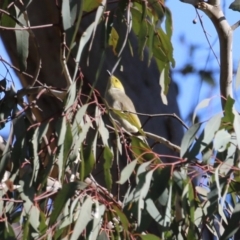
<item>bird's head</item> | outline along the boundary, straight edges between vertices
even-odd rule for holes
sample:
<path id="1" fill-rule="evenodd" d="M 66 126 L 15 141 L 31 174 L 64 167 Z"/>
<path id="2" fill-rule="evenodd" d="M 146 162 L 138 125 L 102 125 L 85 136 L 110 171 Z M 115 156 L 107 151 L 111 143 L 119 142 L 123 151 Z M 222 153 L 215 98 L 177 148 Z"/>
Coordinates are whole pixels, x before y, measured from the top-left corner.
<path id="1" fill-rule="evenodd" d="M 110 84 L 112 88 L 115 88 L 123 91 L 124 92 L 125 92 L 124 88 L 120 80 L 114 76 L 110 76 Z"/>

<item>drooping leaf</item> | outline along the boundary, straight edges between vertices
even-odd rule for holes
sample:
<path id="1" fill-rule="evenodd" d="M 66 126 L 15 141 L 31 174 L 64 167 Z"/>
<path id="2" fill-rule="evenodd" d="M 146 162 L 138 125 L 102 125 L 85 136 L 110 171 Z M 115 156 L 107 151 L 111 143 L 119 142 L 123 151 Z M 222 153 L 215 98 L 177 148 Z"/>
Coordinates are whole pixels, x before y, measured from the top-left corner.
<path id="1" fill-rule="evenodd" d="M 110 47 L 111 46 L 112 46 L 113 52 L 115 55 L 119 54 L 116 52 L 117 43 L 118 45 L 119 36 L 115 28 L 113 27 L 112 27 L 108 43 Z"/>
<path id="2" fill-rule="evenodd" d="M 80 154 L 81 152 L 81 160 L 82 158 L 80 169 L 81 167 L 81 173 L 80 177 L 82 181 L 90 174 L 95 164 L 95 157 L 93 151 L 94 150 L 93 147 L 94 141 L 92 140 L 96 137 L 94 135 L 90 135 L 88 140 L 86 141 L 90 143 L 86 146 L 85 147 L 82 143 Z"/>
<path id="3" fill-rule="evenodd" d="M 98 8 L 96 12 L 95 21 L 94 20 L 95 24 L 94 29 L 92 34 L 92 38 L 89 46 L 89 51 L 90 51 L 92 46 L 95 35 L 95 33 L 97 28 L 98 22 L 99 24 L 100 19 L 102 16 L 104 12 L 106 5 L 106 0 L 101 0 L 101 3 Z"/>
<path id="4" fill-rule="evenodd" d="M 192 119 L 193 124 L 195 122 L 196 114 L 197 116 L 197 111 L 203 108 L 204 108 L 208 107 L 212 99 L 213 98 L 209 98 L 202 100 L 197 106 L 194 111 Z"/>
<path id="5" fill-rule="evenodd" d="M 165 11 L 166 9 L 165 14 L 166 18 L 165 22 L 165 26 L 166 32 L 170 39 L 171 39 L 172 33 L 172 24 L 173 26 L 172 21 L 172 14 L 169 8 L 167 7 L 165 7 Z"/>
<path id="6" fill-rule="evenodd" d="M 76 81 L 73 81 L 73 82 L 70 87 L 69 87 L 66 101 L 64 109 L 66 110 L 73 105 L 74 102 L 76 97 Z"/>
<path id="7" fill-rule="evenodd" d="M 124 167 L 125 168 L 121 171 L 121 175 L 120 178 L 118 182 L 120 184 L 124 184 L 130 177 L 133 171 L 134 170 L 138 160 L 136 159 L 134 160 L 130 163 Z"/>
<path id="8" fill-rule="evenodd" d="M 27 60 L 29 48 L 29 33 L 28 31 L 20 30 L 15 30 L 16 39 L 16 43 L 18 58 L 19 66 L 21 71 L 25 71 L 27 68 Z M 19 16 L 18 19 L 19 22 L 25 26 L 27 26 L 27 24 L 24 18 L 23 14 L 22 13 L 19 17 L 20 10 L 14 5 L 17 17 L 18 16 Z M 22 26 L 17 24 L 16 23 L 16 28 L 22 28 Z"/>
<path id="9" fill-rule="evenodd" d="M 143 240 L 160 240 L 160 238 L 152 234 L 147 234 L 143 235 L 144 234 L 140 235 L 140 238 Z"/>
<path id="10" fill-rule="evenodd" d="M 224 116 L 222 120 L 223 122 L 226 126 L 226 128 L 229 124 L 230 125 L 230 129 L 231 129 L 234 119 L 233 107 L 235 100 L 233 99 L 229 96 L 228 97 L 224 107 Z"/>
<path id="11" fill-rule="evenodd" d="M 53 210 L 50 217 L 49 224 L 51 226 L 55 223 L 58 217 L 62 211 L 68 199 L 70 199 L 75 193 L 75 191 L 82 187 L 78 182 L 72 182 L 65 184 L 62 188 L 58 193 L 55 200 L 54 199 Z"/>
<path id="12" fill-rule="evenodd" d="M 80 212 L 79 216 L 77 220 L 71 236 L 70 240 L 74 240 L 79 238 L 80 235 L 87 225 L 92 218 L 92 210 L 93 202 L 91 198 L 89 197 L 87 197 L 82 206 Z"/>
<path id="13" fill-rule="evenodd" d="M 117 206 L 113 206 L 114 210 L 115 210 L 117 215 L 120 219 L 121 222 L 124 229 L 124 230 L 128 230 L 129 222 L 127 218 L 124 213 L 123 213 L 121 209 L 120 210 Z"/>
<path id="14" fill-rule="evenodd" d="M 137 177 L 139 180 L 138 184 L 136 188 L 136 194 L 138 195 L 139 193 L 138 208 L 138 217 L 137 221 L 139 227 L 142 220 L 142 211 L 144 208 L 144 203 L 145 197 L 146 197 L 149 190 L 151 181 L 152 179 L 152 175 L 154 171 L 155 170 L 151 170 L 146 173 L 139 174 L 138 172 Z M 141 164 L 144 165 L 145 163 Z M 138 187 L 140 188 L 138 189 L 137 189 Z M 138 186 L 142 186 L 140 187 Z"/>
<path id="15" fill-rule="evenodd" d="M 235 86 L 235 88 L 237 91 L 240 85 L 240 62 L 239 60 L 238 67 L 236 77 Z M 240 8 L 240 0 L 239 1 L 239 10 Z"/>
<path id="16" fill-rule="evenodd" d="M 186 153 L 193 142 L 199 129 L 200 129 L 201 124 L 200 123 L 196 123 L 198 124 L 194 124 L 192 127 L 191 126 L 188 130 L 184 135 L 184 136 L 181 143 L 181 150 L 180 155 L 183 159 L 183 157 Z"/>
<path id="17" fill-rule="evenodd" d="M 228 224 L 228 226 L 221 237 L 220 236 L 220 240 L 226 240 L 233 236 L 239 229 L 239 221 L 240 207 L 240 203 L 237 203 L 234 209 L 234 211 Z"/>
<path id="18" fill-rule="evenodd" d="M 62 17 L 63 29 L 64 31 L 68 30 L 71 26 L 71 20 L 70 5 L 70 1 L 68 0 L 63 0 L 62 3 L 61 11 Z"/>
<path id="19" fill-rule="evenodd" d="M 94 9 L 99 8 L 97 7 L 101 4 L 101 0 L 86 0 L 88 1 L 83 1 L 83 11 L 89 12 L 93 10 Z"/>
<path id="20" fill-rule="evenodd" d="M 240 11 L 240 0 L 236 0 L 234 1 L 230 4 L 229 8 L 235 11 Z"/>
<path id="21" fill-rule="evenodd" d="M 79 65 L 82 54 L 82 52 L 87 43 L 92 35 L 92 34 L 94 30 L 95 23 L 93 21 L 93 23 L 89 25 L 85 32 L 82 33 L 84 34 L 82 34 L 78 48 L 78 51 L 77 51 L 75 68 L 73 76 L 73 78 L 71 79 L 75 80 L 79 69 Z M 88 1 L 83 1 L 86 2 Z"/>
<path id="22" fill-rule="evenodd" d="M 151 200 L 150 198 L 146 200 L 146 208 L 151 217 L 159 224 L 162 225 L 162 221 L 159 220 L 162 220 L 162 215 L 160 213 L 152 200 L 152 198 Z"/>
<path id="23" fill-rule="evenodd" d="M 16 23 L 9 15 L 5 14 L 3 14 L 0 19 L 0 25 L 4 27 L 11 27 L 11 28 L 15 27 Z M 16 11 L 14 7 L 15 6 L 13 6 L 9 8 L 7 8 L 9 4 L 9 1 L 7 0 L 2 2 L 2 6 L 1 6 L 3 10 L 7 10 L 11 16 L 16 17 Z"/>
<path id="24" fill-rule="evenodd" d="M 96 239 L 98 235 L 101 228 L 102 221 L 102 217 L 105 211 L 105 205 L 97 203 L 99 202 L 95 200 L 94 203 L 94 210 L 93 214 L 94 214 L 93 222 L 92 231 L 90 232 L 89 239 Z"/>
<path id="25" fill-rule="evenodd" d="M 160 75 L 160 78 L 159 83 L 161 88 L 161 92 L 160 94 L 163 104 L 168 105 L 168 101 L 166 96 L 168 92 L 170 82 L 169 71 L 169 67 L 167 64 L 166 66 L 162 71 Z"/>
<path id="26" fill-rule="evenodd" d="M 151 149 L 144 141 L 144 140 L 139 137 L 133 136 L 131 136 L 131 149 L 134 157 L 140 161 L 141 162 L 156 160 L 156 161 L 160 162 L 160 159 L 155 155 Z"/>
<path id="27" fill-rule="evenodd" d="M 5 222 L 6 226 L 4 228 L 4 233 L 3 235 L 4 239 L 8 240 L 12 240 L 16 239 L 16 237 L 13 229 L 11 225 L 12 224 L 10 224 L 7 222 Z"/>
<path id="28" fill-rule="evenodd" d="M 138 35 L 138 52 L 141 60 L 143 60 L 145 46 L 146 46 L 148 38 L 148 25 L 146 20 L 143 20 L 141 24 L 140 29 Z"/>
<path id="29" fill-rule="evenodd" d="M 234 108 L 233 110 L 234 116 L 234 120 L 233 124 L 236 135 L 238 148 L 240 149 L 240 117 L 238 113 Z"/>
<path id="30" fill-rule="evenodd" d="M 200 152 L 204 151 L 207 146 L 213 141 L 215 134 L 218 130 L 220 126 L 222 117 L 222 114 L 220 113 L 214 116 L 207 122 L 202 134 L 204 136 L 201 139 L 201 145 Z"/>
<path id="31" fill-rule="evenodd" d="M 231 136 L 228 132 L 223 129 L 220 130 L 216 133 L 214 141 L 214 145 L 213 145 L 215 149 L 216 150 L 220 152 L 223 152 L 226 148 L 230 141 L 231 137 Z"/>
<path id="32" fill-rule="evenodd" d="M 112 187 L 112 178 L 111 171 L 110 171 L 112 166 L 113 160 L 113 154 L 111 150 L 110 151 L 109 147 L 105 146 L 103 154 L 104 160 L 105 158 L 104 167 L 104 172 L 105 182 L 108 190 L 110 191 Z"/>

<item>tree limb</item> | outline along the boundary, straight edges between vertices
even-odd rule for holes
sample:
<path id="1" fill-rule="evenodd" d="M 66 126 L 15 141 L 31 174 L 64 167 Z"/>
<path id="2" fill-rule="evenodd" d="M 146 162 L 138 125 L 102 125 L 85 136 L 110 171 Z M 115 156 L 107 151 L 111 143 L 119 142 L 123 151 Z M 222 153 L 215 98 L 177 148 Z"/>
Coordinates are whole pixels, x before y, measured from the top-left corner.
<path id="1" fill-rule="evenodd" d="M 221 7 L 220 0 L 209 0 L 207 4 L 207 2 L 202 2 L 198 0 L 180 0 L 183 2 L 188 3 L 201 10 L 210 18 L 218 34 L 220 45 L 220 90 L 222 98 L 222 108 L 224 108 L 225 100 L 228 96 L 232 96 L 232 39 L 232 35 L 233 30 L 227 21 L 222 11 Z"/>

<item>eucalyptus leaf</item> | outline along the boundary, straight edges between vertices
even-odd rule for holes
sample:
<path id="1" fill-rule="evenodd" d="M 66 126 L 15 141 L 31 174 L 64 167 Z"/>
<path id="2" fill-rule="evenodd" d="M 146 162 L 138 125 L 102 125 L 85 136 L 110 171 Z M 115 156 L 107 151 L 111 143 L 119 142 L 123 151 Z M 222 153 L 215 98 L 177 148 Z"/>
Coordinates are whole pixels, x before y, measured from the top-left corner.
<path id="1" fill-rule="evenodd" d="M 62 3 L 61 9 L 62 17 L 63 27 L 64 31 L 65 31 L 71 27 L 71 17 L 70 8 L 70 4 L 69 0 L 63 0 Z"/>
<path id="2" fill-rule="evenodd" d="M 123 184 L 130 178 L 130 177 L 136 166 L 138 160 L 136 159 L 134 160 L 126 166 L 124 168 L 121 172 L 120 178 L 118 182 L 116 183 Z"/>
<path id="3" fill-rule="evenodd" d="M 84 202 L 80 211 L 80 212 L 79 216 L 77 220 L 71 236 L 70 240 L 74 240 L 79 238 L 80 235 L 83 231 L 89 222 L 93 218 L 92 215 L 92 210 L 93 202 L 91 198 L 89 197 L 87 197 Z"/>
<path id="4" fill-rule="evenodd" d="M 201 125 L 202 124 L 199 123 L 195 124 L 189 128 L 187 132 L 185 133 L 181 143 L 181 150 L 180 155 L 183 159 L 184 156 L 187 152 L 191 146 L 191 145 L 195 139 L 196 136 L 201 126 Z"/>
<path id="5" fill-rule="evenodd" d="M 15 30 L 16 42 L 17 52 L 19 65 L 21 71 L 25 71 L 27 68 L 27 60 L 29 49 L 29 33 L 26 29 L 26 31 L 22 30 Z M 25 19 L 24 18 L 23 14 L 19 15 L 20 11 L 16 6 L 17 5 L 14 5 L 17 17 L 18 15 L 18 21 L 22 23 L 23 25 L 27 26 L 27 23 Z M 16 24 L 16 28 L 20 28 L 23 26 Z"/>
<path id="6" fill-rule="evenodd" d="M 214 141 L 214 145 L 213 145 L 215 149 L 216 150 L 220 152 L 222 152 L 226 149 L 228 144 L 229 144 L 231 137 L 231 136 L 226 130 L 222 129 L 220 130 L 216 133 Z"/>
<path id="7" fill-rule="evenodd" d="M 104 165 L 104 172 L 105 182 L 108 190 L 110 191 L 112 187 L 112 178 L 111 171 L 110 171 L 112 166 L 113 160 L 113 154 L 111 150 L 110 151 L 109 147 L 105 146 L 104 149 L 103 156 L 105 160 Z"/>
<path id="8" fill-rule="evenodd" d="M 49 224 L 51 226 L 54 224 L 62 211 L 67 201 L 74 196 L 76 189 L 77 191 L 80 187 L 79 183 L 77 182 L 72 182 L 65 184 L 62 188 L 58 193 L 55 200 L 54 199 L 53 210 L 50 217 Z"/>
<path id="9" fill-rule="evenodd" d="M 236 0 L 234 1 L 230 4 L 229 8 L 235 11 L 240 11 L 240 0 Z"/>

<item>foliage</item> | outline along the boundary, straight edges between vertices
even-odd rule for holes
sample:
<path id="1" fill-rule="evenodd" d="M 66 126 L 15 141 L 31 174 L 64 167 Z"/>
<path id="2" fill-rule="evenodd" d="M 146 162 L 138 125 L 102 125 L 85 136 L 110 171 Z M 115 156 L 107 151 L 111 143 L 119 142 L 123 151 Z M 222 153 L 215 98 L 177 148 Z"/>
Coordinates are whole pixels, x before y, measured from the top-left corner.
<path id="1" fill-rule="evenodd" d="M 1 155 L 0 170 L 1 187 L 0 192 L 0 239 L 95 239 L 99 240 L 112 239 L 140 239 L 144 240 L 167 239 L 200 239 L 207 231 L 226 240 L 237 232 L 239 211 L 238 194 L 240 190 L 239 163 L 240 133 L 240 118 L 234 107 L 234 100 L 229 97 L 226 101 L 224 113 L 215 115 L 204 123 L 194 123 L 186 132 L 182 139 L 180 156 L 172 163 L 163 163 L 160 155 L 138 137 L 125 135 L 116 127 L 113 132 L 105 123 L 106 116 L 105 105 L 93 85 L 86 98 L 84 92 L 79 63 L 86 48 L 90 53 L 97 28 L 101 28 L 104 37 L 99 40 L 104 49 L 110 48 L 119 59 L 125 46 L 131 48 L 129 37 L 131 31 L 137 36 L 139 57 L 143 59 L 145 49 L 148 49 L 148 62 L 154 59 L 161 74 L 160 80 L 163 102 L 168 91 L 170 80 L 169 74 L 170 68 L 174 67 L 173 48 L 171 44 L 172 26 L 171 14 L 162 1 L 120 1 L 113 10 L 107 11 L 107 0 L 69 1 L 65 0 L 60 4 L 61 20 L 61 33 L 64 44 L 61 50 L 63 61 L 63 71 L 69 84 L 67 91 L 61 91 L 63 106 L 60 112 L 53 118 L 37 122 L 32 121 L 31 116 L 35 102 L 24 103 L 23 96 L 35 93 L 39 99 L 45 94 L 53 96 L 60 93 L 53 87 L 42 86 L 25 88 L 18 91 L 3 78 L 0 82 L 0 90 L 3 96 L 0 101 L 0 120 L 2 129 L 7 121 L 13 121 L 7 142 Z M 24 71 L 27 67 L 29 44 L 28 38 L 34 37 L 26 16 L 32 1 L 27 1 L 20 7 L 10 1 L 4 1 L 2 8 L 1 26 L 13 28 L 16 34 L 16 42 L 20 71 Z M 77 34 L 81 21 L 91 12 L 95 12 L 95 18 L 78 40 Z M 113 180 L 116 174 L 112 170 L 113 163 L 118 163 L 119 154 L 125 155 L 127 164 L 118 174 L 118 183 Z M 103 163 L 102 169 L 105 185 L 98 184 L 94 178 L 94 171 L 99 162 Z M 196 186 L 193 181 L 200 178 L 199 168 L 209 179 L 209 186 Z M 120 192 L 113 196 L 113 186 L 125 186 L 128 181 L 127 190 L 122 193 L 123 199 L 119 197 Z M 70 75 L 67 63 L 73 57 L 75 61 L 75 69 Z M 194 118 L 198 109 L 207 107 L 210 100 L 206 100 L 197 106 Z M 126 29 L 125 37 L 119 33 L 121 28 Z M 200 153 L 202 161 L 195 160 Z M 227 203 L 226 198 L 231 198 L 232 204 Z M 57 168 L 57 176 L 51 175 Z M 116 24 L 115 17 L 120 24 Z"/>

